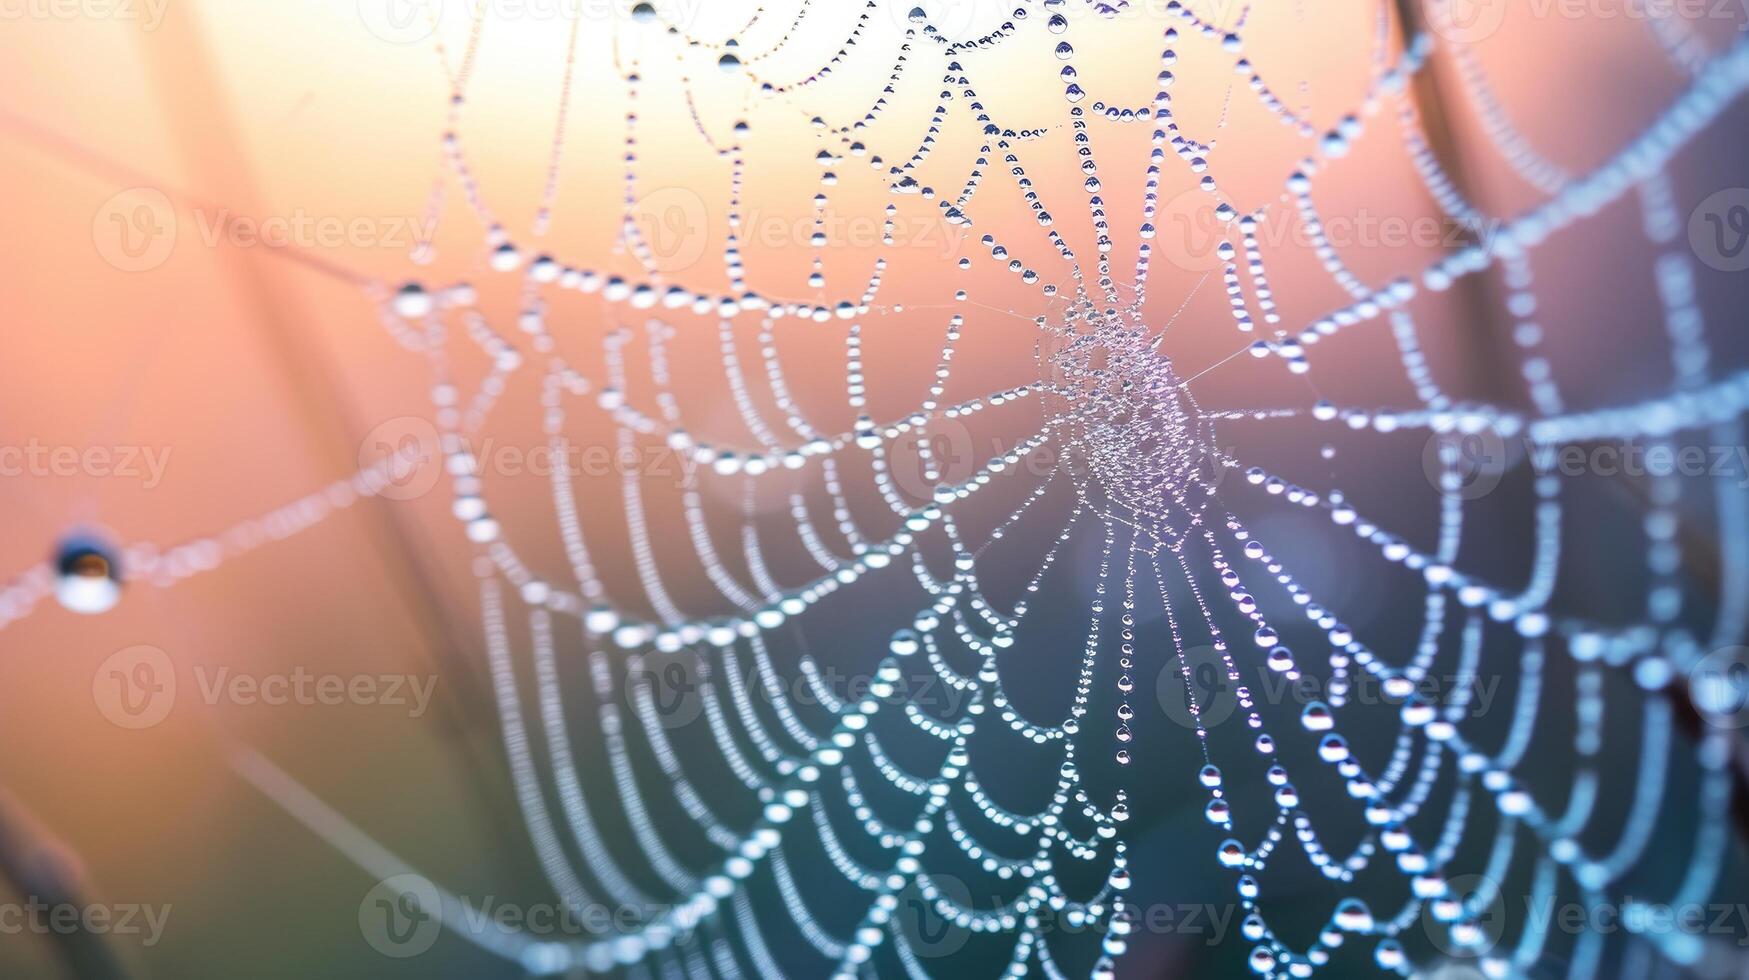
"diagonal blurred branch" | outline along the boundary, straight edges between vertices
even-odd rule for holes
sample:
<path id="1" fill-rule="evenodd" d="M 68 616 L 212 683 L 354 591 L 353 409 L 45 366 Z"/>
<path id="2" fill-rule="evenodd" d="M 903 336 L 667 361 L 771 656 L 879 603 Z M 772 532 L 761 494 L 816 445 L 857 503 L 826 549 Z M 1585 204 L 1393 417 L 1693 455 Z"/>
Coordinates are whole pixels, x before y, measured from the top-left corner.
<path id="1" fill-rule="evenodd" d="M 208 44 L 199 3 L 173 6 L 153 34 L 142 36 L 140 48 L 150 79 L 157 89 L 169 130 L 166 138 L 179 150 L 189 177 L 203 197 L 218 200 L 244 213 L 259 213 L 257 188 L 243 140 L 223 97 L 227 86 Z M 434 655 L 458 693 L 453 707 L 446 707 L 447 728 L 479 789 L 478 802 L 506 827 L 519 825 L 506 808 L 507 794 L 488 775 L 499 773 L 496 746 L 484 748 L 472 736 L 468 719 L 496 718 L 496 708 L 479 689 L 476 665 L 454 639 L 473 632 L 451 608 L 431 570 L 437 566 L 408 516 L 380 497 L 360 501 L 369 551 L 381 559 L 387 585 L 410 615 L 423 638 L 423 647 Z M 250 307 L 247 320 L 258 328 L 274 363 L 282 367 L 297 414 L 302 418 L 326 470 L 343 473 L 356 470 L 362 428 L 354 423 L 359 414 L 330 356 L 308 331 L 315 318 L 306 314 L 299 290 L 272 263 L 273 250 L 224 248 L 218 255 Z"/>
<path id="2" fill-rule="evenodd" d="M 0 788 L 0 879 L 10 883 L 19 895 L 54 918 L 58 926 L 44 931 L 57 943 L 57 949 L 70 974 L 83 980 L 123 980 L 131 975 L 100 933 L 83 928 L 84 916 L 74 917 L 72 927 L 62 928 L 52 910 L 63 907 L 86 908 L 89 884 L 85 879 L 82 863 L 68 845 L 54 837 L 6 791 Z"/>
<path id="3" fill-rule="evenodd" d="M 1449 292 L 1457 309 L 1461 337 L 1468 342 L 1458 346 L 1457 355 L 1463 359 L 1466 387 L 1481 400 L 1493 404 L 1505 404 L 1511 392 L 1508 367 L 1511 363 L 1495 325 L 1494 311 L 1503 308 L 1490 277 L 1477 275 L 1458 278 Z M 1442 59 L 1431 55 L 1425 67 L 1409 76 L 1409 94 L 1430 150 L 1454 187 L 1466 200 L 1475 201 L 1477 188 L 1471 176 L 1449 111 L 1444 73 L 1448 70 Z M 1419 0 L 1393 0 L 1403 41 L 1430 33 Z M 1436 212 L 1444 215 L 1435 201 Z"/>
<path id="4" fill-rule="evenodd" d="M 1451 291 L 1459 302 L 1464 323 L 1472 327 L 1463 334 L 1474 342 L 1462 348 L 1480 394 L 1493 404 L 1501 404 L 1509 360 L 1493 327 L 1493 311 L 1502 307 L 1490 294 L 1489 280 L 1481 276 L 1459 277 Z M 1464 157 L 1443 93 L 1444 60 L 1431 56 L 1426 67 L 1412 76 L 1411 94 L 1430 148 L 1455 189 L 1469 201 L 1476 201 L 1475 187 L 1466 170 Z M 1686 524 L 1680 529 L 1683 555 L 1703 558 L 1685 563 L 1687 572 L 1716 593 L 1720 585 L 1720 557 L 1717 542 Z M 1733 733 L 1725 733 L 1731 744 L 1732 812 L 1740 838 L 1749 841 L 1749 740 Z M 1708 716 L 1698 705 L 1687 676 L 1678 674 L 1664 692 L 1670 698 L 1678 724 L 1686 735 L 1697 742 L 1709 732 Z M 1405 39 L 1428 32 L 1419 0 L 1392 0 Z M 1624 477 L 1620 484 L 1643 505 L 1650 501 L 1646 490 Z"/>

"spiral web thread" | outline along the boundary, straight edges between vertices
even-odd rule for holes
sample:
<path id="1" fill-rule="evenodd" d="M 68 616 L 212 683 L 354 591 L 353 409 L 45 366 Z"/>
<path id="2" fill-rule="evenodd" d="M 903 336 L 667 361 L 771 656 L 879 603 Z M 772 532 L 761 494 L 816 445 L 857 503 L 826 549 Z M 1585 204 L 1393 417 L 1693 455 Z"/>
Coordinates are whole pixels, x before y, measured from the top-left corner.
<path id="1" fill-rule="evenodd" d="M 1395 46 L 1391 8 L 1380 6 L 1370 86 L 1360 104 L 1325 131 L 1284 104 L 1244 54 L 1248 7 L 1223 24 L 1175 1 L 1164 6 L 1160 87 L 1149 104 L 1122 109 L 1080 89 L 1069 42 L 1125 5 L 1023 4 L 990 35 L 952 43 L 916 10 L 905 21 L 887 92 L 939 56 L 943 91 L 927 136 L 897 165 L 869 158 L 897 197 L 885 210 L 887 244 L 901 205 L 922 201 L 955 228 L 970 224 L 986 166 L 1010 171 L 1059 260 L 1049 273 L 1025 266 L 989 235 L 982 243 L 1046 317 L 973 303 L 951 317 L 932 386 L 910 415 L 882 423 L 868 415 L 862 349 L 888 260 L 843 299 L 779 300 L 753 291 L 740 255 L 741 134 L 687 106 L 700 139 L 731 171 L 727 293 L 668 282 L 631 211 L 639 196 L 635 112 L 627 112 L 624 245 L 645 271 L 628 279 L 522 249 L 497 220 L 456 133 L 472 63 L 491 26 L 483 4 L 459 58 L 438 45 L 454 90 L 439 189 L 458 188 L 487 231 L 488 269 L 522 282 L 521 338 L 498 330 L 466 285 L 369 289 L 394 340 L 429 363 L 455 513 L 474 548 L 486 650 L 517 799 L 546 879 L 567 907 L 605 904 L 648 911 L 630 930 L 570 941 L 466 929 L 446 893 L 440 917 L 460 935 L 536 974 L 622 970 L 633 976 L 779 975 L 775 937 L 796 937 L 836 975 L 939 975 L 956 961 L 930 959 L 898 916 L 911 898 L 957 929 L 1009 942 L 1008 973 L 1111 975 L 1129 947 L 1131 877 L 1168 873 L 1131 865 L 1123 831 L 1132 814 L 1123 790 L 1097 798 L 1082 777 L 1096 754 L 1129 779 L 1136 610 L 1157 600 L 1170 629 L 1161 655 L 1181 667 L 1198 742 L 1218 865 L 1234 876 L 1251 970 L 1309 977 L 1349 938 L 1387 972 L 1417 968 L 1403 934 L 1433 920 L 1447 950 L 1498 977 L 1557 963 L 1572 977 L 1594 975 L 1610 939 L 1585 931 L 1557 950 L 1539 928 L 1496 946 L 1483 921 L 1509 874 L 1527 867 L 1534 897 L 1616 901 L 1671 810 L 1693 813 L 1692 841 L 1671 904 L 1707 902 L 1730 848 L 1729 733 L 1677 739 L 1667 688 L 1710 650 L 1742 643 L 1749 593 L 1749 516 L 1742 493 L 1717 492 L 1721 578 L 1717 596 L 1698 596 L 1679 573 L 1675 478 L 1655 481 L 1646 519 L 1652 580 L 1644 617 L 1626 629 L 1548 612 L 1562 550 L 1563 478 L 1537 476 L 1532 568 L 1523 589 L 1501 587 L 1457 565 L 1466 516 L 1458 449 L 1464 436 L 1490 430 L 1548 448 L 1615 439 L 1672 443 L 1685 432 L 1739 445 L 1749 373 L 1714 373 L 1668 166 L 1749 87 L 1749 42 L 1715 53 L 1672 18 L 1649 18 L 1650 39 L 1689 79 L 1682 93 L 1595 171 L 1567 174 L 1516 131 L 1466 46 L 1422 32 Z M 1452 401 L 1415 342 L 1414 301 L 1494 269 L 1505 277 L 1514 322 L 1532 325 L 1535 246 L 1631 194 L 1640 198 L 1676 383 L 1664 396 L 1602 410 L 1569 412 L 1532 328 L 1513 334 L 1533 414 Z M 647 619 L 592 560 L 571 475 L 554 468 L 551 495 L 574 583 L 538 578 L 504 537 L 467 444 L 511 383 L 538 372 L 546 436 L 556 458 L 568 458 L 567 416 L 580 409 L 610 416 L 622 449 L 656 438 L 701 464 L 682 506 L 687 542 L 732 613 L 695 616 L 665 587 L 653 543 L 638 472 L 623 477 L 624 519 Z M 1418 406 L 1204 411 L 1142 317 L 1161 173 L 1176 167 L 1196 175 L 1223 224 L 1220 273 L 1239 334 L 1268 333 L 1242 350 L 1307 375 L 1307 349 L 1335 333 L 1389 325 Z M 1168 91 L 1179 45 L 1227 52 L 1250 96 L 1311 147 L 1282 186 L 1324 269 L 1350 302 L 1295 329 L 1281 328 L 1257 233 L 1282 214 L 1236 210 L 1211 176 L 1212 145 L 1179 130 Z M 1365 434 L 1423 430 L 1440 444 L 1441 504 L 1431 552 L 1358 513 L 1338 488 L 1313 490 L 1215 448 L 1213 424 L 1303 418 Z M 1361 281 L 1324 234 L 1310 191 L 1377 116 L 1397 116 L 1415 170 L 1444 214 L 1477 234 L 1473 243 L 1379 285 Z M 1225 505 L 1239 494 L 1335 523 L 1423 583 L 1422 638 L 1406 660 L 1373 651 Z M 1207 639 L 1233 685 L 1256 663 L 1293 680 L 1307 659 L 1288 650 L 1247 581 L 1270 581 L 1316 628 L 1328 655 L 1327 700 L 1306 704 L 1296 730 L 1272 732 L 1243 685 L 1237 694 L 1274 806 L 1247 840 L 1197 701 L 1186 648 Z M 1099 251 L 1088 260 L 1058 235 L 1044 201 L 1076 190 L 1032 185 L 1017 150 L 1044 131 L 1007 128 L 979 104 L 977 53 L 1032 30 L 1052 32 Z M 837 692 L 806 652 L 795 662 L 812 704 L 802 709 L 772 656 L 778 641 L 828 596 L 873 588 L 908 569 L 929 599 L 899 631 L 866 692 Z M 1030 604 L 1078 534 L 1102 549 L 1070 710 L 1054 723 L 1024 717 L 1003 689 L 1005 671 L 1058 659 L 1016 641 Z M 1466 199 L 1429 148 L 1407 88 L 1438 50 L 1452 58 L 1489 141 L 1543 201 L 1510 219 L 1491 218 Z M 122 566 L 131 581 L 166 587 L 382 491 L 405 460 L 393 456 L 276 511 L 187 545 L 128 547 Z M 859 45 L 879 36 L 870 3 L 825 65 L 787 83 L 757 73 L 823 5 L 804 0 L 791 16 L 758 10 L 734 38 L 776 37 L 764 45 L 695 37 L 640 4 L 626 22 L 751 74 L 750 97 L 795 106 Z M 676 336 L 662 309 L 718 321 L 718 335 L 690 346 L 718 351 L 749 445 L 704 445 L 687 434 L 668 371 Z M 1127 284 L 1114 277 L 1094 134 L 1103 125 L 1153 126 L 1137 258 Z M 1518 677 L 1510 734 L 1497 749 L 1470 740 L 1462 692 L 1436 703 L 1418 692 L 1442 661 L 1476 671 L 1486 630 L 1513 633 Z M 1038 378 L 967 401 L 942 402 L 961 329 L 985 314 L 1023 320 L 1036 330 Z M 843 331 L 850 432 L 817 430 L 791 398 L 776 337 L 790 323 Z M 789 498 L 797 539 L 819 573 L 803 585 L 776 581 L 751 518 L 751 487 L 761 476 L 818 469 L 836 527 L 817 526 L 802 493 Z M 1627 817 L 1607 846 L 1581 845 L 1604 784 L 1605 679 L 1614 673 L 1632 680 L 1641 744 Z M 1000 806 L 975 774 L 968 741 L 983 726 L 1062 753 L 1048 805 L 1025 814 Z M 1295 948 L 1272 930 L 1259 873 L 1286 841 L 1343 894 L 1314 943 Z M 928 435 L 933 423 L 1008 406 L 1038 405 L 1032 430 L 962 483 L 944 483 Z M 590 378 L 560 357 L 540 311 L 558 290 L 598 296 L 606 319 L 641 313 L 647 359 L 626 356 L 638 332 L 622 326 L 604 335 L 606 377 Z M 276 770 L 257 762 L 250 777 L 360 865 L 387 876 L 407 866 Z M 1547 701 L 1572 698 L 1576 726 L 1569 792 L 1561 810 L 1517 775 Z M 651 664 L 689 658 L 715 758 L 670 743 L 653 694 Z M 581 635 L 611 793 L 586 796 L 572 737 L 595 738 L 567 707 L 560 662 Z M 1342 734 L 1349 690 L 1374 682 L 1389 696 L 1397 733 L 1384 766 L 1365 769 Z M 921 174 L 938 130 L 957 112 L 982 129 L 978 166 L 956 194 L 927 188 Z M 1288 770 L 1276 740 L 1310 740 L 1351 799 L 1321 819 L 1306 810 Z M 1025 475 L 1024 460 L 1049 451 L 1049 471 L 979 544 L 954 519 L 984 488 Z M 815 228 L 839 164 L 868 154 L 887 98 L 847 125 L 814 118 L 824 171 Z M 747 582 L 716 554 L 699 483 L 748 484 L 739 543 Z M 847 928 L 785 852 L 810 838 L 860 899 Z M 854 518 L 839 463 L 862 458 L 898 529 L 875 532 Z M 1020 561 L 1033 562 L 1022 600 L 1000 607 L 980 589 L 980 560 Z M 0 594 L 0 618 L 17 619 L 55 590 L 52 567 L 29 569 Z M 887 725 L 939 742 L 936 768 L 908 772 L 883 745 Z M 1684 932 L 1654 930 L 1629 940 L 1683 967 L 1702 961 L 1706 943 Z M 941 853 L 993 880 L 1001 903 L 968 902 L 943 885 Z M 934 498 L 913 500 L 890 474 L 889 449 L 912 442 Z M 1483 886 L 1453 888 L 1459 846 L 1491 824 Z M 908 698 L 915 668 L 963 697 L 952 717 L 938 717 Z M 492 368 L 471 394 L 452 378 L 451 344 L 483 350 Z M 564 145 L 562 112 L 533 238 L 547 231 Z M 1400 885 L 1387 905 L 1350 885 L 1375 864 Z M 1088 716 L 1099 677 L 1119 691 L 1116 726 Z M 1689 600 L 1719 603 L 1710 637 L 1678 621 Z M 616 806 L 637 851 L 614 850 L 597 820 Z M 1544 690 L 1545 665 L 1556 657 L 1574 662 L 1574 691 Z M 742 800 L 723 803 L 693 780 L 727 769 Z M 1363 827 L 1346 855 L 1323 846 L 1324 822 Z M 927 539 L 950 550 L 951 575 L 937 574 L 921 553 Z M 617 65 L 635 107 L 644 67 L 628 57 Z M 1666 768 L 1696 769 L 1692 795 L 1677 798 Z M 683 815 L 694 829 L 685 848 L 656 815 Z M 634 371 L 655 385 L 653 407 L 628 398 Z M 1066 518 L 1051 524 L 1041 503 L 1067 492 Z M 766 418 L 752 393 L 759 385 L 784 418 Z M 660 767 L 659 799 L 639 766 Z"/>

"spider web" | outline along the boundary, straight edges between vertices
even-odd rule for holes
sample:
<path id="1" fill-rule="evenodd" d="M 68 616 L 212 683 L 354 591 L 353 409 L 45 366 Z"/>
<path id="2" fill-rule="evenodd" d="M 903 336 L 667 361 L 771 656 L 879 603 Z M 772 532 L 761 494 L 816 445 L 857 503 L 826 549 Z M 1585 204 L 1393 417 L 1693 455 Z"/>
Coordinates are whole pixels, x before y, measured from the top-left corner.
<path id="1" fill-rule="evenodd" d="M 1444 9 L 1430 10 L 1431 32 L 1380 5 L 1366 90 L 1351 110 L 1320 126 L 1247 57 L 1252 11 L 1047 2 L 951 33 L 924 11 L 860 7 L 840 45 L 810 73 L 765 73 L 826 5 L 804 0 L 792 11 L 757 9 L 728 33 L 694 36 L 690 21 L 641 3 L 614 28 L 615 68 L 626 90 L 624 206 L 614 261 L 574 263 L 535 247 L 558 214 L 579 19 L 575 20 L 543 196 L 527 236 L 506 230 L 462 135 L 473 62 L 492 36 L 491 5 L 475 7 L 462 46 L 434 45 L 453 87 L 432 211 L 457 192 L 485 230 L 480 282 L 369 287 L 386 331 L 431 372 L 438 459 L 475 566 L 486 657 L 518 803 L 546 881 L 566 907 L 630 910 L 622 927 L 569 941 L 468 927 L 456 897 L 426 881 L 416 895 L 455 934 L 532 973 L 942 975 L 974 970 L 1111 976 L 1177 882 L 1224 879 L 1241 917 L 1229 956 L 1261 974 L 1306 977 L 1321 967 L 1587 976 L 1651 955 L 1697 971 L 1720 955 L 1706 938 L 1628 914 L 1655 899 L 1678 908 L 1711 902 L 1729 861 L 1735 739 L 1724 725 L 1679 735 L 1684 706 L 1727 707 L 1732 690 L 1688 689 L 1711 652 L 1743 643 L 1749 518 L 1741 488 L 1655 476 L 1643 507 L 1643 611 L 1559 607 L 1578 482 L 1501 459 L 1590 444 L 1741 445 L 1749 375 L 1714 370 L 1672 168 L 1749 86 L 1749 43 L 1714 50 L 1670 16 L 1635 25 L 1686 79 L 1680 93 L 1596 167 L 1569 173 L 1518 131 Z M 1538 320 L 1538 246 L 1624 201 L 1639 206 L 1674 384 L 1638 399 L 1572 410 Z M 1312 194 L 1372 130 L 1393 119 L 1424 189 L 1463 240 L 1378 282 L 1350 268 Z M 591 414 L 626 460 L 663 445 L 683 476 L 631 465 L 610 488 L 548 474 L 565 575 L 526 555 L 525 502 L 498 492 L 472 449 L 503 397 L 536 389 L 551 457 L 571 459 Z M 163 587 L 307 527 L 364 496 L 393 495 L 428 448 L 411 446 L 280 510 L 184 546 L 130 546 L 118 562 L 128 581 Z M 687 130 L 729 173 L 722 278 L 669 263 L 664 199 L 641 182 L 640 136 L 655 126 Z M 1455 398 L 1420 343 L 1431 305 L 1492 275 L 1499 282 L 1523 407 Z M 760 137 L 819 166 L 805 299 L 751 272 L 742 191 Z M 1413 86 L 1444 57 L 1497 159 L 1538 197 L 1509 218 L 1487 214 L 1433 146 Z M 1432 524 L 1300 459 L 1273 465 L 1221 442 L 1230 429 L 1288 427 L 1326 461 L 1406 452 L 1431 480 Z M 954 287 L 936 304 L 887 303 L 889 256 L 917 213 L 972 247 L 952 267 L 989 262 L 1012 278 L 997 302 Z M 1248 98 L 1305 147 L 1264 207 L 1242 207 L 1217 181 L 1217 136 Z M 1385 329 L 1412 406 L 1362 409 L 1317 397 L 1314 348 Z M 1049 124 L 1020 128 L 985 106 L 981 54 L 1045 35 L 1064 96 Z M 926 313 L 947 321 L 924 397 L 883 415 L 869 362 L 887 319 Z M 412 868 L 259 756 L 246 756 L 241 772 L 367 871 L 395 880 Z M 867 275 L 841 274 L 826 205 L 861 163 L 890 191 Z M 1159 42 L 1157 90 L 1128 107 L 1083 90 L 1078 72 L 1138 22 Z M 1272 287 L 1264 243 L 1291 226 L 1342 300 L 1296 325 Z M 1207 272 L 1162 315 L 1147 304 L 1151 263 L 1184 214 L 1211 217 Z M 804 106 L 855 52 L 895 51 L 886 87 L 859 119 L 825 120 Z M 950 400 L 965 335 L 997 328 L 1035 369 L 1007 386 Z M 1013 180 L 1044 245 L 976 232 L 984 181 Z M 1717 582 L 1684 573 L 1684 495 L 1713 494 Z M 1248 356 L 1281 370 L 1246 408 L 1207 408 L 1192 395 Z M 1557 897 L 1622 909 L 1620 939 L 1598 929 L 1562 936 L 1529 920 Z M 889 96 L 939 70 L 940 96 L 921 139 L 886 124 Z M 850 425 L 827 424 L 803 404 L 826 343 L 837 349 Z M 1388 596 L 1410 630 L 1346 626 L 1357 580 Z M 1202 83 L 1226 94 L 1214 131 L 1181 129 L 1173 94 Z M 1515 506 L 1532 514 L 1522 556 L 1466 561 Z M 64 582 L 45 564 L 0 593 L 0 615 L 15 620 Z M 1198 372 L 1172 356 L 1184 332 L 1230 331 L 1234 349 Z M 978 162 L 965 176 L 928 166 L 941 133 L 970 126 Z M 682 410 L 700 360 L 719 373 L 729 407 L 702 419 Z M 1022 160 L 1068 134 L 1079 180 L 1033 179 Z M 747 112 L 721 119 L 703 99 L 699 67 L 735 80 Z M 1147 160 L 1106 161 L 1100 137 L 1123 126 L 1151 131 Z M 792 114 L 807 135 L 790 140 L 736 123 L 761 105 Z M 685 109 L 643 107 L 648 73 L 677 72 Z M 985 461 L 967 459 L 970 427 L 991 418 L 1012 437 Z M 1237 76 L 1174 79 L 1180 48 L 1228 63 Z M 1106 196 L 1141 170 L 1140 214 L 1107 213 Z M 1163 823 L 1190 788 L 1202 794 L 1203 826 Z M 1188 312 L 1217 279 L 1229 301 L 1226 321 Z M 1484 678 L 1502 682 L 1506 718 L 1474 710 Z M 1117 272 L 1111 220 L 1137 237 L 1133 268 Z M 1056 230 L 1085 200 L 1091 248 Z M 517 298 L 511 330 L 484 297 L 500 285 Z M 623 534 L 623 555 L 603 558 L 602 514 Z M 588 296 L 590 333 L 561 310 Z"/>

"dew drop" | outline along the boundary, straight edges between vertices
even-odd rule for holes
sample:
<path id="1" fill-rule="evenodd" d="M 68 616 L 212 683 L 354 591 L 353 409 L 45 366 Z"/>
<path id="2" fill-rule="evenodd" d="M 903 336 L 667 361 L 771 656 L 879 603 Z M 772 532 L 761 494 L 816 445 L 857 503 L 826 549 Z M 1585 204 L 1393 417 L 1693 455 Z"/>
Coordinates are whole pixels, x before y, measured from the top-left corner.
<path id="1" fill-rule="evenodd" d="M 1301 713 L 1301 723 L 1306 730 L 1315 732 L 1328 731 L 1334 726 L 1334 718 L 1327 704 L 1321 701 L 1314 701 L 1307 704 Z"/>
<path id="2" fill-rule="evenodd" d="M 121 591 L 121 574 L 118 561 L 112 548 L 106 543 L 92 536 L 82 535 L 66 539 L 58 548 L 55 560 L 56 572 L 55 596 L 62 606 L 75 613 L 94 614 L 106 612 L 119 602 Z"/>
<path id="3" fill-rule="evenodd" d="M 916 653 L 920 647 L 919 635 L 908 627 L 894 632 L 890 642 L 890 649 L 893 654 L 900 656 L 909 656 Z"/>
<path id="4" fill-rule="evenodd" d="M 1374 926 L 1374 919 L 1367 905 L 1357 898 L 1345 898 L 1337 905 L 1333 918 L 1334 924 L 1339 928 L 1349 932 L 1369 932 Z"/>
<path id="5" fill-rule="evenodd" d="M 397 314 L 405 319 L 412 320 L 421 319 L 430 314 L 434 307 L 433 297 L 418 282 L 407 282 L 396 294 L 394 300 L 394 308 Z"/>

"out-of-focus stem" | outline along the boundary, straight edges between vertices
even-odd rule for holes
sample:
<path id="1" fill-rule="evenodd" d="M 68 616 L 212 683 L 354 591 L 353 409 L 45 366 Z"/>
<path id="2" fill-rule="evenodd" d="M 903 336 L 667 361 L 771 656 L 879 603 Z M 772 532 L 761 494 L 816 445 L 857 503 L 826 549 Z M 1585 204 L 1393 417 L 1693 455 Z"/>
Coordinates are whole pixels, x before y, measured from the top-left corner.
<path id="1" fill-rule="evenodd" d="M 7 792 L 0 788 L 0 878 L 9 883 L 17 894 L 49 916 L 60 907 L 85 908 L 89 889 L 79 858 L 65 843 L 53 837 Z M 71 975 L 86 980 L 122 980 L 130 975 L 101 934 L 82 928 L 83 916 L 77 916 L 70 927 L 46 929 Z"/>

